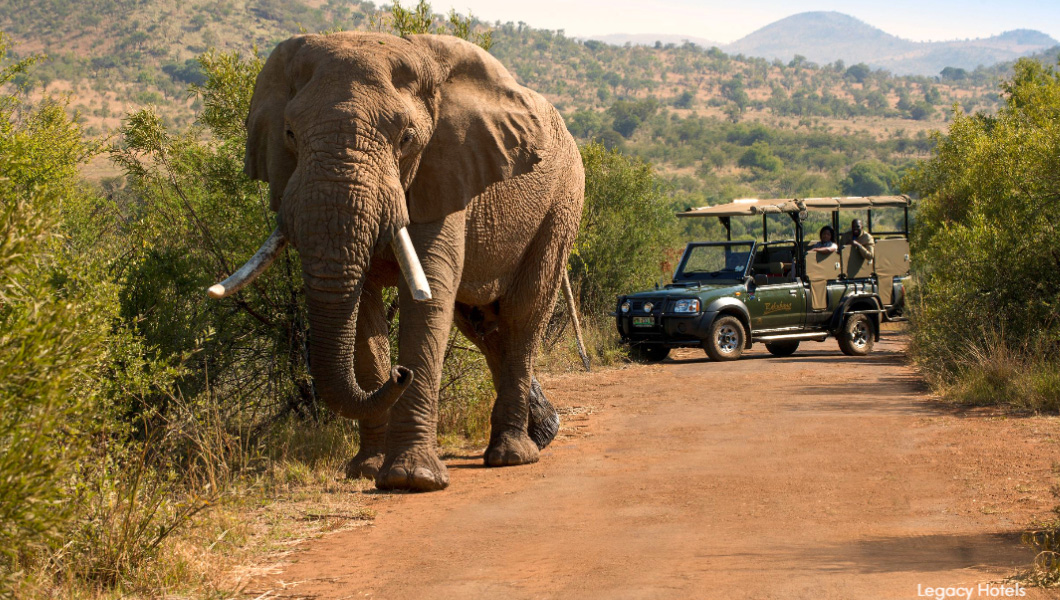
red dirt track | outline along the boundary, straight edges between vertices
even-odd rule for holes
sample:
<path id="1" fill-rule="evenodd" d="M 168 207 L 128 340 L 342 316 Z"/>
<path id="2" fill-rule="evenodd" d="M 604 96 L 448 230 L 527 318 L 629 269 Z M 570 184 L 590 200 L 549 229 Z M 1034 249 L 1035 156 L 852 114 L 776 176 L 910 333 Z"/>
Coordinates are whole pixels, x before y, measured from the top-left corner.
<path id="1" fill-rule="evenodd" d="M 250 583 L 244 597 L 343 599 L 587 598 L 594 599 L 718 598 L 781 599 L 915 598 L 926 588 L 953 586 L 977 589 L 1016 585 L 1000 581 L 1031 561 L 1031 553 L 1019 545 L 1019 532 L 1052 506 L 1050 469 L 1060 438 L 1060 422 L 1053 417 L 1002 418 L 986 412 L 956 410 L 933 400 L 903 360 L 901 335 L 886 331 L 874 354 L 861 359 L 842 356 L 834 341 L 804 344 L 792 358 L 774 359 L 758 344 L 741 362 L 711 364 L 700 350 L 678 351 L 661 364 L 541 380 L 548 396 L 561 410 L 564 430 L 535 466 L 483 469 L 478 455 L 448 457 L 452 485 L 444 492 L 414 495 L 366 492 L 366 502 L 377 514 L 373 525 L 335 533 L 308 543 L 280 573 Z M 1026 588 L 1024 598 L 1055 597 L 1052 593 Z"/>

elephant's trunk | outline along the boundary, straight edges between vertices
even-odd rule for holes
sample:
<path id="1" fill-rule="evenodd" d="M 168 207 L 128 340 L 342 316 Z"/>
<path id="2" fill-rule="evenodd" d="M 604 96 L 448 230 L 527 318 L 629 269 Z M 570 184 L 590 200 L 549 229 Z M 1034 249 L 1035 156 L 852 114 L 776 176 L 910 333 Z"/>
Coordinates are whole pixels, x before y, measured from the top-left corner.
<path id="1" fill-rule="evenodd" d="M 361 181 L 318 176 L 301 181 L 299 200 L 286 206 L 282 221 L 300 253 L 304 279 L 310 335 L 310 369 L 318 396 L 331 410 L 346 418 L 363 419 L 378 416 L 393 405 L 412 381 L 413 373 L 402 366 L 393 367 L 388 379 L 376 390 L 369 393 L 362 389 L 356 380 L 354 366 L 359 301 L 368 269 L 382 232 L 395 230 L 397 216 L 386 210 L 400 198 L 390 186 L 380 186 Z"/>
<path id="2" fill-rule="evenodd" d="M 329 293 L 307 288 L 307 308 L 311 333 L 310 340 L 310 369 L 316 388 L 317 394 L 330 409 L 343 417 L 361 419 L 377 416 L 391 407 L 413 380 L 413 372 L 402 366 L 392 367 L 389 379 L 375 391 L 368 393 L 361 389 L 354 376 L 354 350 L 358 301 L 355 297 L 333 298 Z M 358 284 L 357 295 L 361 291 Z"/>

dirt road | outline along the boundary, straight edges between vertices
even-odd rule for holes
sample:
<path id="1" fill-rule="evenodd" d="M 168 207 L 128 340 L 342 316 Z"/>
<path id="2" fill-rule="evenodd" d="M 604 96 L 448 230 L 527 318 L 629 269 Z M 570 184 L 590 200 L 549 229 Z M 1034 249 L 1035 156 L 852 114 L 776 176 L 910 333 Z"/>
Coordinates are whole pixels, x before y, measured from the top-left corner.
<path id="1" fill-rule="evenodd" d="M 700 351 L 680 351 L 662 364 L 543 380 L 546 392 L 564 415 L 564 431 L 535 466 L 501 469 L 482 469 L 479 455 L 450 456 L 451 488 L 438 494 L 390 495 L 365 492 L 377 516 L 373 524 L 311 541 L 282 572 L 247 587 L 250 597 L 419 599 L 510 598 L 814 598 L 918 598 L 938 587 L 973 588 L 973 597 L 995 597 L 1002 580 L 1031 559 L 1018 542 L 1019 530 L 1052 506 L 1050 468 L 1060 443 L 1060 424 L 1054 417 L 1002 418 L 980 411 L 956 411 L 933 401 L 901 358 L 902 339 L 887 331 L 873 356 L 857 359 L 840 355 L 834 341 L 805 344 L 793 358 L 773 359 L 758 346 L 742 361 L 726 364 L 709 363 Z M 1054 597 L 1033 588 L 1023 598 Z"/>

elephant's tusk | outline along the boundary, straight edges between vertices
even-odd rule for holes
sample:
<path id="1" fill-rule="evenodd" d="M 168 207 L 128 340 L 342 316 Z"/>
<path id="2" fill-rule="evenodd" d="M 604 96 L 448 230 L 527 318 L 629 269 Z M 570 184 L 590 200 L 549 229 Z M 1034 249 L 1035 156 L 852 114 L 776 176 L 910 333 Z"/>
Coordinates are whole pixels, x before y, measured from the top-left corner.
<path id="1" fill-rule="evenodd" d="M 430 300 L 432 296 L 428 281 L 421 265 L 406 228 L 402 227 L 392 241 L 392 247 L 400 267 L 413 294 L 414 299 L 421 301 Z"/>
<path id="2" fill-rule="evenodd" d="M 220 299 L 232 295 L 253 281 L 273 263 L 288 242 L 277 227 L 255 254 L 241 267 L 229 277 L 220 283 L 211 286 L 208 290 L 208 294 L 211 298 Z"/>

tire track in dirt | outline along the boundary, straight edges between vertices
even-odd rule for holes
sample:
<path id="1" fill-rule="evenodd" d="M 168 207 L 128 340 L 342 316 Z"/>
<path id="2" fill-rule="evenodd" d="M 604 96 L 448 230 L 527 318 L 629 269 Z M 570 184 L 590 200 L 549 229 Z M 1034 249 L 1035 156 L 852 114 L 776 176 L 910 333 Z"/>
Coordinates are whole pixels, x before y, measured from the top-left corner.
<path id="1" fill-rule="evenodd" d="M 1005 578 L 1030 561 L 1030 553 L 1018 544 L 1019 530 L 1051 507 L 1050 470 L 1060 436 L 1060 419 L 1044 417 L 1000 418 L 988 412 L 955 410 L 933 401 L 902 358 L 903 339 L 896 332 L 885 332 L 876 352 L 865 358 L 844 357 L 831 341 L 805 344 L 795 356 L 776 360 L 757 347 L 738 363 L 707 363 L 701 351 L 680 351 L 661 364 L 583 375 L 542 378 L 547 394 L 563 413 L 564 429 L 537 465 L 486 470 L 472 454 L 447 458 L 453 483 L 446 492 L 418 495 L 365 493 L 377 516 L 373 524 L 312 541 L 282 573 L 253 582 L 245 593 L 253 598 L 781 598 L 917 598 L 918 587 L 973 586 Z M 1052 597 L 1031 588 L 1024 598 Z"/>

